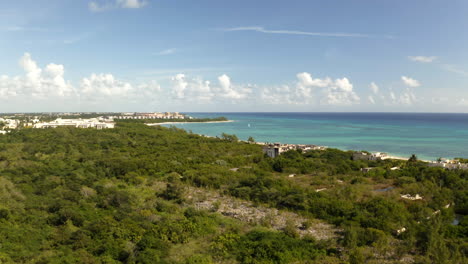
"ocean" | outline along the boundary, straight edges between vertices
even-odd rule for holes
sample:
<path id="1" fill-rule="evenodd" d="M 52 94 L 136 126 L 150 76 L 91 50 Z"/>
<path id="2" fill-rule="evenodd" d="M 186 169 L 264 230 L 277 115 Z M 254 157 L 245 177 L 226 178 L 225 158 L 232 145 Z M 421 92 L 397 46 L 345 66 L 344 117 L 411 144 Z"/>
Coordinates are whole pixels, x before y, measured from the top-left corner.
<path id="1" fill-rule="evenodd" d="M 365 150 L 373 152 L 385 152 L 397 157 L 408 157 L 412 154 L 416 154 L 420 159 L 429 160 L 434 160 L 440 157 L 448 158 L 463 157 L 468 158 L 468 114 L 401 113 L 187 113 L 188 115 L 201 118 L 223 116 L 235 122 L 227 123 L 199 123 L 177 124 L 176 126 L 195 133 L 212 136 L 218 136 L 223 133 L 234 134 L 244 140 L 251 136 L 258 142 L 274 142 L 304 144 L 312 144 L 347 150 Z"/>

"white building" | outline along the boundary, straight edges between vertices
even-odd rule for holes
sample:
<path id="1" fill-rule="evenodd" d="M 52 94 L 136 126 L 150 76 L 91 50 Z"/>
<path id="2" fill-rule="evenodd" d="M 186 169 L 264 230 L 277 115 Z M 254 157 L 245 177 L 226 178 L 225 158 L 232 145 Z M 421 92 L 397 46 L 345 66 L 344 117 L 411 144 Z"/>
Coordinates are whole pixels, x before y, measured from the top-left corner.
<path id="1" fill-rule="evenodd" d="M 59 118 L 54 121 L 41 123 L 36 123 L 33 128 L 49 128 L 66 127 L 89 128 L 103 129 L 108 128 L 113 128 L 115 127 L 115 123 L 111 122 L 101 122 L 98 118 L 86 119 L 63 119 Z"/>
<path id="2" fill-rule="evenodd" d="M 118 119 L 193 119 L 190 117 L 188 117 L 184 115 L 177 112 L 171 112 L 159 113 L 155 112 L 157 113 L 124 113 L 119 116 L 115 116 L 111 118 Z"/>
<path id="3" fill-rule="evenodd" d="M 21 122 L 19 120 L 15 119 L 6 119 L 0 118 L 0 122 L 4 123 L 5 124 L 4 129 L 17 129 Z"/>

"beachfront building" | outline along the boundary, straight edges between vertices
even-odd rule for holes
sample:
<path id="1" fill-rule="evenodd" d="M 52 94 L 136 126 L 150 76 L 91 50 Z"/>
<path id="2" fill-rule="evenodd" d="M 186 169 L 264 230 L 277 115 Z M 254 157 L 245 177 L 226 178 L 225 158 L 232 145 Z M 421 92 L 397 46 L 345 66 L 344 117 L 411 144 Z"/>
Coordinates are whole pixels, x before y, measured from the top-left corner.
<path id="1" fill-rule="evenodd" d="M 328 148 L 324 146 L 311 145 L 297 144 L 285 144 L 275 143 L 273 144 L 263 144 L 263 152 L 268 156 L 272 158 L 276 158 L 277 157 L 281 154 L 290 150 L 300 150 L 304 151 L 319 150 L 325 150 Z"/>
<path id="2" fill-rule="evenodd" d="M 263 153 L 272 158 L 276 158 L 277 157 L 284 151 L 283 148 L 281 148 L 280 144 L 269 144 L 271 145 L 267 145 L 263 146 Z"/>
<path id="3" fill-rule="evenodd" d="M 113 116 L 114 119 L 193 119 L 193 118 L 179 113 L 177 112 L 170 112 L 160 113 L 157 112 L 153 113 L 122 113 L 121 115 L 117 116 Z"/>
<path id="4" fill-rule="evenodd" d="M 34 126 L 34 128 L 50 128 L 65 127 L 88 128 L 103 129 L 108 128 L 112 128 L 116 127 L 114 122 L 106 121 L 102 121 L 97 118 L 85 119 L 63 119 L 59 118 L 54 121 L 49 122 L 37 123 Z"/>
<path id="5" fill-rule="evenodd" d="M 375 161 L 387 159 L 388 157 L 387 153 L 379 153 L 381 152 L 376 153 L 358 152 L 354 152 L 353 155 L 353 160 L 360 160 Z"/>
<path id="6" fill-rule="evenodd" d="M 428 163 L 428 166 L 431 167 L 437 167 L 444 168 L 450 170 L 454 170 L 458 169 L 467 170 L 468 168 L 468 164 L 464 163 L 462 163 L 458 160 L 451 160 L 443 158 L 442 158 L 437 161 L 432 162 Z"/>

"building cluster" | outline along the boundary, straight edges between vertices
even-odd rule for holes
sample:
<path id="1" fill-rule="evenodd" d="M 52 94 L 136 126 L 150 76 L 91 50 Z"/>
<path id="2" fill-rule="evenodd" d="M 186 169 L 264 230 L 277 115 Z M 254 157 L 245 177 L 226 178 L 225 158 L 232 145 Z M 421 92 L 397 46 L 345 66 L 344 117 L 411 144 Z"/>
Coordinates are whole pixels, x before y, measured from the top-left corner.
<path id="1" fill-rule="evenodd" d="M 21 121 L 16 119 L 8 119 L 0 118 L 0 123 L 4 124 L 3 125 L 3 129 L 16 129 L 20 125 Z"/>
<path id="2" fill-rule="evenodd" d="M 50 122 L 37 123 L 33 125 L 34 128 L 50 128 L 65 127 L 88 128 L 102 129 L 109 128 L 115 128 L 115 123 L 109 120 L 105 120 L 101 118 L 81 119 L 65 119 L 59 118 L 55 120 Z"/>
<path id="3" fill-rule="evenodd" d="M 388 158 L 389 158 L 387 153 L 376 153 L 358 152 L 354 152 L 353 155 L 353 160 L 360 160 L 373 161 L 384 160 Z"/>
<path id="4" fill-rule="evenodd" d="M 427 165 L 430 167 L 438 167 L 447 169 L 452 170 L 461 169 L 465 170 L 468 169 L 468 164 L 466 163 L 462 163 L 458 160 L 450 160 L 443 158 L 440 159 L 436 161 L 432 162 L 431 162 Z"/>
<path id="5" fill-rule="evenodd" d="M 275 143 L 273 144 L 263 144 L 263 152 L 268 156 L 272 158 L 276 158 L 277 157 L 283 153 L 288 151 L 291 150 L 300 150 L 304 151 L 319 150 L 323 150 L 327 149 L 327 147 L 314 145 L 294 144 L 285 144 Z"/>
<path id="6" fill-rule="evenodd" d="M 155 113 L 123 113 L 121 114 L 122 115 L 112 116 L 112 118 L 117 119 L 192 119 L 192 117 L 189 117 L 183 114 L 181 114 L 177 112 L 169 112 L 161 113 L 157 112 Z"/>

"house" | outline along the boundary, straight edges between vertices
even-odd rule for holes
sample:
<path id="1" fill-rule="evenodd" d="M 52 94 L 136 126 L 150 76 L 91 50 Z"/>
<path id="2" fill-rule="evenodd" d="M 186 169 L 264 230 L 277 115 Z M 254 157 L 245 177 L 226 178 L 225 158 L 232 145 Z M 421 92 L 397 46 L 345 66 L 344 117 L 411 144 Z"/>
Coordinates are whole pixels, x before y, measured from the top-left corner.
<path id="1" fill-rule="evenodd" d="M 272 158 L 275 158 L 279 156 L 283 151 L 280 145 L 281 144 L 269 144 L 271 145 L 267 145 L 263 146 L 263 153 Z"/>
<path id="2" fill-rule="evenodd" d="M 304 151 L 321 150 L 325 150 L 328 148 L 324 146 L 309 145 L 299 144 L 284 144 L 276 143 L 272 144 L 256 143 L 262 145 L 263 145 L 263 152 L 269 156 L 269 157 L 274 158 L 278 157 L 281 153 L 286 152 L 292 150 L 300 150 Z"/>
<path id="3" fill-rule="evenodd" d="M 365 152 L 354 152 L 353 155 L 353 160 L 370 160 L 370 154 Z"/>
<path id="4" fill-rule="evenodd" d="M 353 160 L 358 160 L 375 161 L 382 160 L 387 158 L 388 157 L 387 153 L 383 153 L 379 152 L 371 154 L 372 153 L 362 152 L 354 152 L 353 155 Z"/>
<path id="5" fill-rule="evenodd" d="M 411 200 L 423 200 L 423 196 L 422 198 L 419 194 L 414 195 L 416 196 L 411 196 L 410 194 L 407 194 L 399 196 L 404 199 Z"/>
<path id="6" fill-rule="evenodd" d="M 370 168 L 361 168 L 361 171 L 365 173 L 367 173 L 376 168 L 372 167 L 368 167 Z"/>

